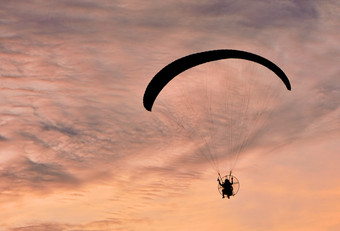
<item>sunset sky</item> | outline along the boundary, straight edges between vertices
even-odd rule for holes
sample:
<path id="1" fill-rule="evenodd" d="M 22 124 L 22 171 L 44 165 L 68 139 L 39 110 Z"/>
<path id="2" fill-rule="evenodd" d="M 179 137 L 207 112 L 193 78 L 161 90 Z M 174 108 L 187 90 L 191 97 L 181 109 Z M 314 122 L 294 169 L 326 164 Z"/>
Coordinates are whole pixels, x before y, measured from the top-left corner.
<path id="1" fill-rule="evenodd" d="M 154 1 L 120 0 L 0 0 L 0 230 L 17 231 L 159 231 L 249 230 L 294 231 L 339 231 L 340 226 L 340 2 L 336 0 L 243 0 L 239 1 L 223 0 Z M 169 86 L 155 103 L 155 111 L 149 112 L 143 108 L 143 94 L 148 83 L 161 68 L 176 59 L 192 53 L 215 49 L 239 49 L 258 54 L 272 61 L 285 71 L 292 84 L 292 91 L 282 91 L 270 106 L 271 114 L 263 119 L 250 138 L 248 147 L 236 157 L 221 145 L 211 151 L 224 175 L 234 163 L 233 173 L 241 182 L 240 192 L 233 199 L 222 199 L 217 190 L 217 173 L 205 156 L 208 152 L 207 141 L 212 145 L 221 143 L 219 133 L 205 139 L 210 130 L 200 119 L 209 115 L 207 108 L 224 99 L 218 98 L 207 98 L 200 92 L 197 84 L 185 84 L 185 79 L 205 79 L 206 87 L 213 86 L 212 76 L 226 76 L 226 85 L 214 84 L 217 93 L 241 76 L 276 78 L 274 74 L 257 64 L 241 60 L 230 60 L 207 65 L 208 75 L 200 66 L 183 74 L 183 82 Z M 179 122 L 188 124 L 186 132 L 177 125 L 178 119 L 171 120 L 171 114 L 187 117 Z M 187 115 L 185 109 L 190 103 L 195 109 L 194 117 Z M 237 105 L 237 98 L 230 92 L 229 99 Z M 188 100 L 185 105 L 177 98 L 178 94 Z M 165 106 L 168 112 L 156 114 Z M 189 100 L 191 93 L 198 95 Z M 199 100 L 203 106 L 194 103 Z M 255 113 L 256 107 L 249 110 Z M 217 114 L 219 119 L 224 113 Z"/>

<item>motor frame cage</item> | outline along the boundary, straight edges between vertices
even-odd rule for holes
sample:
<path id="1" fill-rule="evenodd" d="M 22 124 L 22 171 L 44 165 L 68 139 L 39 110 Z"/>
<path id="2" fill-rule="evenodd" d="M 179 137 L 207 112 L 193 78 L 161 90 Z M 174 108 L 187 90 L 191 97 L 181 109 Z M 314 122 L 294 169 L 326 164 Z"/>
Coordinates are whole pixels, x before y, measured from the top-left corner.
<path id="1" fill-rule="evenodd" d="M 233 188 L 233 192 L 232 196 L 234 196 L 238 193 L 240 185 L 239 180 L 234 176 L 230 174 L 224 176 L 219 178 L 221 183 L 225 182 L 226 178 L 227 179 L 231 182 L 231 179 L 233 179 L 233 185 L 232 183 Z M 219 184 L 218 185 L 218 190 L 221 195 L 223 195 L 222 191 L 223 187 Z"/>

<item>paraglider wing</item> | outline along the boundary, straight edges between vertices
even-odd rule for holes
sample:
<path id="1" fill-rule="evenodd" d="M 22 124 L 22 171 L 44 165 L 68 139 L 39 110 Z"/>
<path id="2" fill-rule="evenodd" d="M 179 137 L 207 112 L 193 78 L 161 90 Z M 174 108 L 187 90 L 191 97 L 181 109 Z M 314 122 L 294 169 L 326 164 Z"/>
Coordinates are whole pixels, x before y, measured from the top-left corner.
<path id="1" fill-rule="evenodd" d="M 155 100 L 163 88 L 175 77 L 179 74 L 193 67 L 204 63 L 223 59 L 227 59 L 231 58 L 249 60 L 260 64 L 266 67 L 274 72 L 283 82 L 288 90 L 291 90 L 291 88 L 289 80 L 283 71 L 276 65 L 272 62 L 258 55 L 244 51 L 236 50 L 223 49 L 221 50 L 214 50 L 197 53 L 186 56 L 176 60 L 166 66 L 154 76 L 154 77 L 148 85 L 144 94 L 143 103 L 146 110 L 151 111 Z"/>

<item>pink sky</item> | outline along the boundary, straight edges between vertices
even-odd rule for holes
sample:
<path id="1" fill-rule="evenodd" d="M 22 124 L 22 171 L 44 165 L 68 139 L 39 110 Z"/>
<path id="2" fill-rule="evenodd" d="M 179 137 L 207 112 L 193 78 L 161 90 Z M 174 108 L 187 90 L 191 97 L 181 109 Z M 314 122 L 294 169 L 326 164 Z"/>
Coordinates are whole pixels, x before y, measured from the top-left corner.
<path id="1" fill-rule="evenodd" d="M 250 230 L 295 231 L 313 230 L 340 231 L 340 81 L 339 50 L 340 6 L 338 1 L 305 0 L 293 1 L 207 1 L 142 1 L 75 0 L 45 1 L 41 0 L 0 1 L 0 230 L 19 231 L 47 231 L 165 230 Z M 217 191 L 216 173 L 207 160 L 198 154 L 207 151 L 199 140 L 181 133 L 166 117 L 163 121 L 143 108 L 142 98 L 146 85 L 160 69 L 177 58 L 193 53 L 213 49 L 241 49 L 258 54 L 271 60 L 283 69 L 291 81 L 293 91 L 285 93 L 276 104 L 272 115 L 252 138 L 248 149 L 240 156 L 233 173 L 240 179 L 241 187 L 239 194 L 231 200 L 222 200 Z M 256 64 L 227 61 L 212 72 L 221 75 L 227 68 L 229 79 L 242 74 L 271 75 Z M 222 171 L 229 171 L 227 150 L 215 149 Z M 160 109 L 167 96 L 175 93 L 169 87 L 156 103 Z M 205 108 L 196 107 L 198 116 L 207 116 Z M 192 77 L 199 72 L 199 68 L 185 74 Z M 200 134 L 207 132 L 202 122 Z M 185 108 L 184 103 L 179 109 L 180 115 Z"/>

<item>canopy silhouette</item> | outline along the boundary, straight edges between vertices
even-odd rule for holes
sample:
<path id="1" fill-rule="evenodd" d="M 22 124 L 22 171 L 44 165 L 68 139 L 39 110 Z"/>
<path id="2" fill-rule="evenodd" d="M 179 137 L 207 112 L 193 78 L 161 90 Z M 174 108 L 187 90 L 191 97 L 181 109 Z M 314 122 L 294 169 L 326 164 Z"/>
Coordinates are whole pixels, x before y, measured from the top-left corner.
<path id="1" fill-rule="evenodd" d="M 155 100 L 164 87 L 174 78 L 181 73 L 191 68 L 201 64 L 213 61 L 224 59 L 242 59 L 252 61 L 260 64 L 266 67 L 275 73 L 283 82 L 287 89 L 287 90 L 291 90 L 291 86 L 289 80 L 284 72 L 275 64 L 269 60 L 265 58 L 255 54 L 245 51 L 225 49 L 219 50 L 212 50 L 193 54 L 180 58 L 169 64 L 159 71 L 150 82 L 147 87 L 144 94 L 143 101 L 144 106 L 146 110 L 151 111 Z"/>

